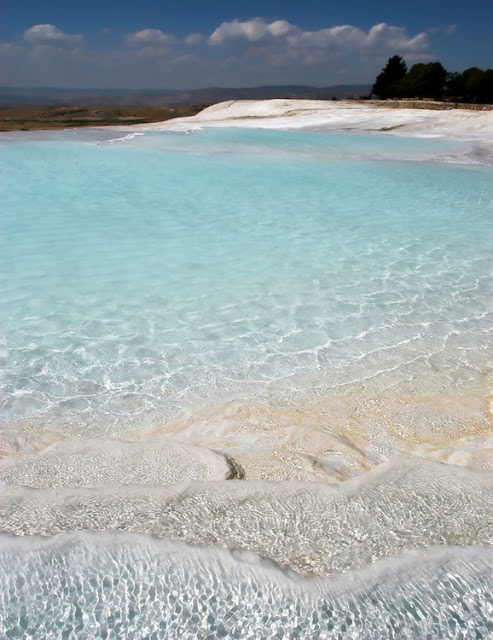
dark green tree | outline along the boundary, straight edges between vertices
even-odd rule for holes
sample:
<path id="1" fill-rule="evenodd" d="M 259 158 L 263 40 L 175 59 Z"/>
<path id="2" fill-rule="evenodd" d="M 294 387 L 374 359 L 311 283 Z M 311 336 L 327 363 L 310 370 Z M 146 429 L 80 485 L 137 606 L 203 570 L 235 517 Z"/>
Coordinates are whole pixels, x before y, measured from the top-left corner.
<path id="1" fill-rule="evenodd" d="M 481 86 L 484 74 L 484 71 L 476 67 L 472 67 L 465 70 L 462 75 L 464 86 L 464 94 L 463 98 L 469 102 L 481 102 Z"/>
<path id="2" fill-rule="evenodd" d="M 485 70 L 481 79 L 479 87 L 480 91 L 479 96 L 479 100 L 484 103 L 493 103 L 493 68 Z"/>
<path id="3" fill-rule="evenodd" d="M 400 82 L 405 75 L 407 70 L 406 64 L 402 57 L 395 55 L 389 59 L 386 65 L 377 77 L 371 93 L 383 99 L 398 97 L 398 91 L 397 89 Z"/>
<path id="4" fill-rule="evenodd" d="M 397 91 L 401 97 L 415 98 L 429 98 L 438 100 L 442 98 L 444 86 L 447 76 L 447 72 L 439 62 L 435 62 L 426 64 L 422 63 L 415 64 L 400 82 Z"/>
<path id="5" fill-rule="evenodd" d="M 493 69 L 489 69 L 484 71 L 476 67 L 467 69 L 461 74 L 457 73 L 449 74 L 446 83 L 446 93 L 448 97 L 461 102 L 473 102 L 486 103 L 493 102 Z"/>
<path id="6" fill-rule="evenodd" d="M 453 72 L 447 75 L 445 82 L 445 87 L 444 92 L 447 97 L 457 101 L 461 101 L 464 99 L 465 89 L 464 80 L 461 73 Z"/>

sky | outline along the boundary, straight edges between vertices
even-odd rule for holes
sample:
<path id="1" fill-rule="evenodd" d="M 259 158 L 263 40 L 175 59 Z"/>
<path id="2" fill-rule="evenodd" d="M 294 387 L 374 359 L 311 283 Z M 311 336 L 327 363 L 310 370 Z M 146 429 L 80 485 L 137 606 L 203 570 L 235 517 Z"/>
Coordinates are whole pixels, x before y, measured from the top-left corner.
<path id="1" fill-rule="evenodd" d="M 242 1 L 210 0 L 165 2 L 161 0 L 87 0 L 83 3 L 60 0 L 7 0 L 2 4 L 0 30 L 0 85 L 16 87 L 50 87 L 112 89 L 190 89 L 214 86 L 231 87 L 290 84 L 320 86 L 371 83 L 391 55 L 402 55 L 409 67 L 416 62 L 440 61 L 448 71 L 460 71 L 472 66 L 493 68 L 493 0 L 414 0 L 405 2 L 401 0 L 284 0 Z"/>

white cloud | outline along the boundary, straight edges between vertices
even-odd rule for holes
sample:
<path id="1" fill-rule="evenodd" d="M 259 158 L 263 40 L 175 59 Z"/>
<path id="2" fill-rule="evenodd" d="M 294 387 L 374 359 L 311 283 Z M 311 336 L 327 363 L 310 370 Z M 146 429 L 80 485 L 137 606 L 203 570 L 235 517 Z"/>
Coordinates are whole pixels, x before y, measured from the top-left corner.
<path id="1" fill-rule="evenodd" d="M 139 31 L 130 33 L 126 35 L 125 40 L 128 45 L 138 47 L 145 46 L 167 46 L 176 44 L 179 41 L 173 35 L 167 34 L 159 29 L 145 29 Z"/>
<path id="2" fill-rule="evenodd" d="M 441 27 L 430 27 L 428 30 L 429 33 L 443 35 L 450 36 L 455 34 L 457 30 L 457 25 L 455 24 L 452 24 Z"/>
<path id="3" fill-rule="evenodd" d="M 190 33 L 184 38 L 184 42 L 188 45 L 193 46 L 200 44 L 205 38 L 203 34 L 199 33 Z"/>
<path id="4" fill-rule="evenodd" d="M 391 50 L 405 54 L 406 52 L 417 53 L 425 51 L 429 48 L 429 43 L 428 36 L 424 31 L 413 37 L 409 37 L 403 27 L 392 26 L 385 23 L 381 23 L 372 27 L 368 33 L 363 39 L 363 46 L 369 49 L 373 48 L 378 51 L 383 50 L 387 51 Z"/>
<path id="5" fill-rule="evenodd" d="M 381 23 L 374 26 L 367 32 L 350 25 L 344 25 L 311 31 L 302 29 L 284 20 L 279 20 L 269 23 L 259 17 L 243 22 L 236 21 L 222 23 L 209 37 L 208 43 L 215 46 L 241 45 L 246 48 L 263 47 L 264 53 L 269 51 L 278 59 L 283 56 L 287 59 L 303 59 L 306 63 L 315 62 L 327 53 L 351 54 L 360 53 L 380 55 L 387 53 L 425 53 L 429 48 L 428 35 L 423 32 L 411 37 L 404 28 Z"/>
<path id="6" fill-rule="evenodd" d="M 78 34 L 70 34 L 63 32 L 52 24 L 42 24 L 38 25 L 34 25 L 23 33 L 23 38 L 32 44 L 37 45 L 50 45 L 62 47 L 73 46 L 79 43 L 83 40 L 83 36 Z"/>
<path id="7" fill-rule="evenodd" d="M 2 84 L 117 88 L 124 87 L 163 87 L 176 89 L 211 86 L 240 86 L 296 84 L 327 86 L 334 84 L 372 82 L 390 55 L 402 55 L 408 64 L 429 60 L 432 54 L 427 33 L 409 34 L 406 28 L 380 23 L 365 31 L 351 25 L 340 25 L 314 30 L 304 30 L 286 20 L 267 21 L 259 17 L 242 22 L 237 20 L 220 24 L 209 37 L 193 32 L 180 39 L 159 29 L 145 29 L 127 34 L 120 46 L 110 49 L 80 46 L 82 36 L 63 32 L 53 25 L 36 25 L 25 32 L 20 40 L 4 45 L 4 59 Z M 212 45 L 195 56 L 193 47 L 204 42 Z"/>
<path id="8" fill-rule="evenodd" d="M 269 32 L 275 37 L 282 37 L 298 33 L 301 33 L 301 29 L 291 24 L 285 20 L 277 20 L 268 25 Z"/>
<path id="9" fill-rule="evenodd" d="M 243 23 L 236 20 L 229 22 L 223 22 L 210 36 L 208 42 L 213 45 L 219 46 L 272 41 L 275 38 L 281 38 L 293 33 L 301 31 L 295 26 L 284 20 L 278 20 L 269 24 L 260 18 L 254 18 Z"/>

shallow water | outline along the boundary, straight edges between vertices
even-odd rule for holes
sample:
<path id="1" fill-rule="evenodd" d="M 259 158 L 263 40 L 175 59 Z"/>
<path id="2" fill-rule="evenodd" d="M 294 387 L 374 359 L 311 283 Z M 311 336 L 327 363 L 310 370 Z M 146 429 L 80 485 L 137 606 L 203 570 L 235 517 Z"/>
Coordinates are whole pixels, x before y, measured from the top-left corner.
<path id="1" fill-rule="evenodd" d="M 447 141 L 282 132 L 210 130 L 191 135 L 156 133 L 96 145 L 98 132 L 50 134 L 48 140 L 8 142 L 2 146 L 3 231 L 2 290 L 6 352 L 3 367 L 4 414 L 7 422 L 48 426 L 82 435 L 113 434 L 144 427 L 194 408 L 232 400 L 306 403 L 307 395 L 385 389 L 401 384 L 411 391 L 482 389 L 491 378 L 491 353 L 487 348 L 491 327 L 490 221 L 493 193 L 490 168 L 445 164 L 435 161 L 458 146 Z M 428 159 L 420 162 L 404 161 L 408 156 Z"/>
<path id="2" fill-rule="evenodd" d="M 493 631 L 492 621 L 493 551 L 482 548 L 458 549 L 433 548 L 418 556 L 414 553 L 405 554 L 394 563 L 380 562 L 369 570 L 332 579 L 304 580 L 285 574 L 252 554 L 243 555 L 160 542 L 144 536 L 106 534 L 97 536 L 85 533 L 46 541 L 11 540 L 5 535 L 0 542 L 0 579 L 2 608 L 0 623 L 11 640 L 31 637 L 76 640 L 99 638 L 138 640 L 142 639 L 285 638 L 352 638 L 357 639 L 390 638 L 488 638 Z"/>
<path id="3" fill-rule="evenodd" d="M 382 558 L 396 555 L 410 549 L 420 549 L 437 545 L 493 545 L 493 474 L 410 458 L 399 458 L 342 484 L 238 480 L 218 481 L 218 474 L 210 474 L 207 482 L 190 481 L 191 474 L 183 475 L 181 484 L 176 478 L 167 480 L 154 476 L 154 483 L 142 473 L 142 480 L 136 482 L 134 469 L 128 472 L 134 481 L 112 484 L 103 468 L 98 477 L 82 478 L 75 473 L 86 466 L 75 454 L 57 473 L 46 475 L 46 464 L 54 466 L 55 460 L 40 460 L 28 468 L 16 459 L 4 475 L 6 483 L 1 485 L 0 530 L 19 535 L 53 535 L 73 530 L 130 531 L 202 545 L 256 552 L 280 565 L 308 575 L 327 576 L 364 567 Z M 190 465 L 198 466 L 190 452 Z"/>
<path id="4" fill-rule="evenodd" d="M 491 582 L 493 433 L 491 409 L 491 215 L 493 208 L 492 168 L 480 144 L 374 136 L 223 129 L 178 133 L 123 134 L 100 130 L 8 135 L 0 137 L 1 194 L 3 199 L 1 270 L 2 319 L 0 459 L 0 546 L 0 633 L 12 638 L 143 638 L 284 637 L 299 638 L 488 637 L 492 632 Z"/>

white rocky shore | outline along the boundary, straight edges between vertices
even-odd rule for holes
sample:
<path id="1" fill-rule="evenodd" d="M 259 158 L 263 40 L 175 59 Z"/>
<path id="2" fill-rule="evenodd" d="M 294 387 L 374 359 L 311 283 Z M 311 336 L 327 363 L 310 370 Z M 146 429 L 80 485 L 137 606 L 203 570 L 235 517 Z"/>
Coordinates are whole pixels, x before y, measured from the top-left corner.
<path id="1" fill-rule="evenodd" d="M 444 110 L 384 107 L 362 102 L 340 101 L 274 99 L 276 100 L 249 100 L 227 101 L 206 108 L 195 116 L 175 119 L 164 122 L 132 126 L 133 130 L 172 131 L 191 131 L 206 127 L 227 127 L 281 129 L 305 129 L 323 131 L 346 131 L 383 132 L 395 135 L 427 137 L 438 137 L 479 140 L 493 144 L 493 110 L 448 109 Z"/>

